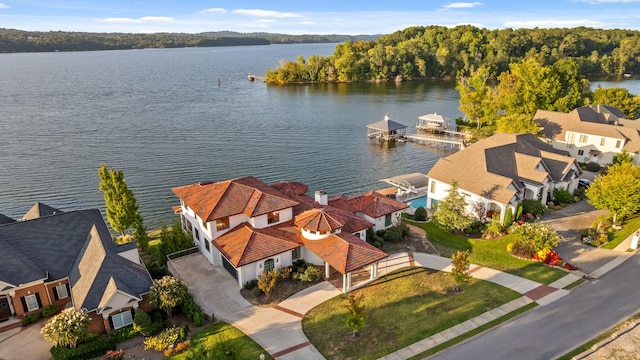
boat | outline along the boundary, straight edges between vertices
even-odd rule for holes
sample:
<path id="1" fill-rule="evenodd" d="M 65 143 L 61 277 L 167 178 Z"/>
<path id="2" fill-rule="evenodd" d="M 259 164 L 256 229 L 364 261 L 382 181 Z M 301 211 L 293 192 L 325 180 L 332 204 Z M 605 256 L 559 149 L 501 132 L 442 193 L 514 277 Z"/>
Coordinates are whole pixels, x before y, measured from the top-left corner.
<path id="1" fill-rule="evenodd" d="M 416 126 L 416 130 L 431 131 L 436 131 L 447 130 L 450 123 L 451 123 L 451 119 L 440 114 L 434 113 L 432 114 L 426 114 L 419 117 L 419 122 Z"/>

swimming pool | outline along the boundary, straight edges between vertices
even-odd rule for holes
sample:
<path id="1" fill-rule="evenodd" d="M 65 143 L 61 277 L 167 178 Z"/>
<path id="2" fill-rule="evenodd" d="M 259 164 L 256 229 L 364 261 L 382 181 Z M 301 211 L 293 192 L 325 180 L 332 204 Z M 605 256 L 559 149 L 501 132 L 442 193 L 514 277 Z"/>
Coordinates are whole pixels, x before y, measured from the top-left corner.
<path id="1" fill-rule="evenodd" d="M 421 206 L 425 208 L 426 208 L 426 203 L 427 197 L 425 196 L 421 196 L 423 197 L 420 197 L 412 199 L 405 201 L 405 203 L 415 209 L 416 209 Z"/>

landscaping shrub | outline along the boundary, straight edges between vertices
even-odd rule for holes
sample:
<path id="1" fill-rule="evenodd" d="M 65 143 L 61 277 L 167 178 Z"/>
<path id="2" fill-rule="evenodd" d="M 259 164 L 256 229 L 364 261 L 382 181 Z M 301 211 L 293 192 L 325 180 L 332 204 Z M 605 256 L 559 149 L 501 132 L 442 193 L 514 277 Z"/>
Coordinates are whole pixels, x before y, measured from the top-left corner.
<path id="1" fill-rule="evenodd" d="M 375 247 L 380 248 L 382 245 L 383 244 L 378 241 L 374 241 L 373 244 Z"/>
<path id="2" fill-rule="evenodd" d="M 574 195 L 570 192 L 565 189 L 561 189 L 557 188 L 553 190 L 553 198 L 556 203 L 565 204 L 572 202 Z"/>
<path id="3" fill-rule="evenodd" d="M 133 324 L 133 329 L 141 335 L 144 336 L 150 336 L 156 334 L 162 330 L 162 322 L 159 324 L 153 322 L 149 314 L 138 308 L 135 312 Z"/>
<path id="4" fill-rule="evenodd" d="M 373 243 L 373 236 L 375 235 L 375 231 L 374 233 L 373 228 L 368 228 L 366 231 L 366 238 L 367 242 Z M 295 263 L 294 264 L 295 266 Z"/>
<path id="5" fill-rule="evenodd" d="M 86 334 L 85 335 L 82 340 L 82 343 L 88 343 L 97 341 L 101 339 L 101 335 L 99 333 L 95 332 L 90 332 Z"/>
<path id="6" fill-rule="evenodd" d="M 599 172 L 601 168 L 601 167 L 598 163 L 594 162 L 590 162 L 586 164 L 586 170 L 593 172 Z"/>
<path id="7" fill-rule="evenodd" d="M 257 283 L 258 283 L 257 279 L 253 279 L 253 280 L 246 282 L 243 287 L 247 290 L 251 290 L 257 287 Z"/>
<path id="8" fill-rule="evenodd" d="M 511 225 L 513 222 L 513 214 L 511 208 L 507 208 L 505 215 L 504 222 L 503 226 L 507 227 L 511 226 Z"/>
<path id="9" fill-rule="evenodd" d="M 383 242 L 384 244 L 384 239 L 381 237 L 377 235 L 374 235 L 373 238 L 373 243 L 375 247 L 375 243 L 379 243 L 380 245 L 376 246 L 378 247 L 382 246 Z"/>
<path id="10" fill-rule="evenodd" d="M 484 225 L 481 221 L 477 220 L 476 220 L 470 225 L 465 230 L 466 233 L 475 234 L 480 234 L 484 227 Z"/>
<path id="11" fill-rule="evenodd" d="M 253 289 L 253 294 L 255 298 L 256 298 L 262 294 L 262 290 L 257 287 Z"/>
<path id="12" fill-rule="evenodd" d="M 377 236 L 382 238 L 384 235 L 386 231 L 387 230 L 379 230 L 377 231 L 376 231 L 375 235 L 377 235 Z"/>
<path id="13" fill-rule="evenodd" d="M 29 320 L 28 315 L 27 317 L 26 315 L 21 318 L 21 323 L 22 327 L 25 327 L 32 323 Z"/>
<path id="14" fill-rule="evenodd" d="M 189 327 L 188 323 L 185 323 L 180 329 L 179 336 L 179 340 L 182 341 L 187 339 L 189 334 Z"/>
<path id="15" fill-rule="evenodd" d="M 492 217 L 492 221 L 486 223 L 485 231 L 484 229 L 483 234 L 483 238 L 488 239 L 493 239 L 498 237 L 502 234 L 503 228 L 502 224 L 500 223 L 499 216 L 500 215 L 496 214 Z"/>
<path id="16" fill-rule="evenodd" d="M 51 347 L 50 352 L 53 360 L 81 360 L 101 357 L 109 350 L 115 350 L 116 346 L 116 341 L 112 338 L 106 338 L 91 342 L 79 345 L 75 348 L 61 347 Z"/>
<path id="17" fill-rule="evenodd" d="M 546 207 L 540 201 L 536 200 L 523 200 L 522 204 L 523 206 L 523 212 L 526 213 L 530 213 L 536 216 L 542 215 L 546 210 Z"/>
<path id="18" fill-rule="evenodd" d="M 417 221 L 426 221 L 427 219 L 427 211 L 424 207 L 420 206 L 415 210 L 414 215 L 414 219 Z"/>
<path id="19" fill-rule="evenodd" d="M 168 328 L 164 330 L 156 336 L 149 337 L 144 340 L 145 349 L 152 349 L 158 351 L 162 351 L 170 345 L 177 343 L 180 337 L 180 328 L 173 326 L 175 327 Z"/>
<path id="20" fill-rule="evenodd" d="M 41 319 L 42 318 L 42 314 L 41 312 L 38 312 L 30 314 L 27 316 L 30 323 L 34 323 Z"/>
<path id="21" fill-rule="evenodd" d="M 192 323 L 196 326 L 201 326 L 206 320 L 206 316 L 199 305 L 195 302 L 191 294 L 189 294 L 186 296 L 182 305 L 182 311 Z"/>
<path id="22" fill-rule="evenodd" d="M 309 282 L 313 282 L 318 280 L 322 277 L 319 270 L 314 266 L 313 265 L 309 265 L 304 272 L 305 273 L 298 273 L 294 274 L 294 279 L 301 281 Z"/>
<path id="23" fill-rule="evenodd" d="M 139 335 L 139 333 L 132 327 L 123 327 L 111 333 L 110 337 L 113 338 L 116 343 L 120 343 L 131 339 Z"/>
<path id="24" fill-rule="evenodd" d="M 402 233 L 397 229 L 391 228 L 386 230 L 383 236 L 383 240 L 388 241 L 394 243 L 398 243 L 402 241 Z"/>
<path id="25" fill-rule="evenodd" d="M 42 317 L 46 318 L 50 317 L 54 315 L 58 312 L 58 307 L 55 305 L 52 304 L 47 306 L 42 310 Z"/>

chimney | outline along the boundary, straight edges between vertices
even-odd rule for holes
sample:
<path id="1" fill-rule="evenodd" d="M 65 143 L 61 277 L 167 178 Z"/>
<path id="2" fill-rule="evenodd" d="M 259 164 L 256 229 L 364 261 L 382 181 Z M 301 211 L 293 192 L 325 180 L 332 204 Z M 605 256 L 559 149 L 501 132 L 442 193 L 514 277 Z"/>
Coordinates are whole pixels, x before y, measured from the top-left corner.
<path id="1" fill-rule="evenodd" d="M 324 206 L 328 205 L 328 197 L 326 192 L 321 190 L 315 192 L 315 201 L 319 204 Z"/>

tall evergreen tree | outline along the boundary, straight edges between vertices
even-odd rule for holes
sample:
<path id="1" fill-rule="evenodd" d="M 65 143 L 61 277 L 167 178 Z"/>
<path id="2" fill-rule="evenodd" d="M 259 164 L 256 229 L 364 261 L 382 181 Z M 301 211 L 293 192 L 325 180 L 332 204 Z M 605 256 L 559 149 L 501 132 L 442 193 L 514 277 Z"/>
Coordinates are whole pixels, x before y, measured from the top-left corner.
<path id="1" fill-rule="evenodd" d="M 112 169 L 108 170 L 106 164 L 102 164 L 99 170 L 100 183 L 98 188 L 103 192 L 106 206 L 106 216 L 112 228 L 123 236 L 126 234 L 126 230 L 130 228 L 139 218 L 138 208 L 136 199 L 132 191 L 128 189 L 123 172 Z"/>
<path id="2" fill-rule="evenodd" d="M 473 218 L 467 213 L 466 208 L 467 203 L 464 196 L 458 190 L 458 185 L 457 181 L 453 180 L 450 188 L 446 197 L 438 202 L 437 208 L 432 217 L 439 225 L 449 230 L 463 230 L 473 223 Z"/>

